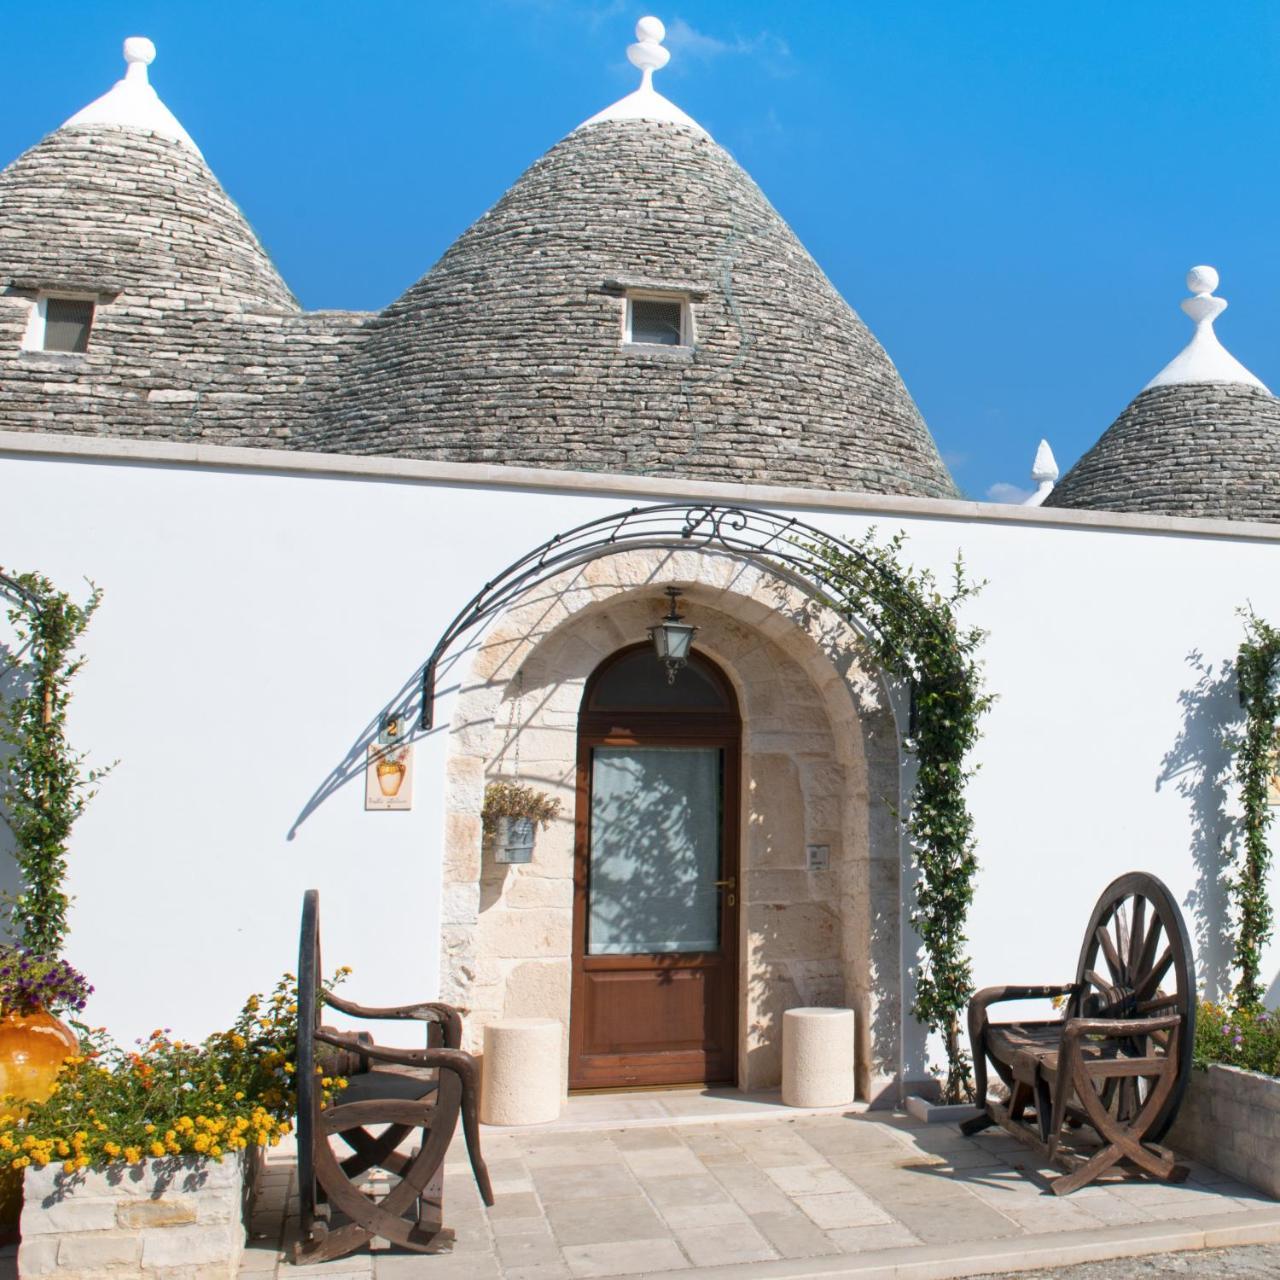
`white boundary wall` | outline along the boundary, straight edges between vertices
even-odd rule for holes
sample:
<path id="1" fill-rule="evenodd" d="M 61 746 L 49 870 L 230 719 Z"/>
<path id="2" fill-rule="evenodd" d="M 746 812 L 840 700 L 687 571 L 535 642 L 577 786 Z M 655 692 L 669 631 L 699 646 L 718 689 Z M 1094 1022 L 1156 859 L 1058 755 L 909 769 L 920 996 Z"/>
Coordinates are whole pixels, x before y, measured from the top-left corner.
<path id="1" fill-rule="evenodd" d="M 967 616 L 991 632 L 983 653 L 997 704 L 986 721 L 971 793 L 983 865 L 970 930 L 977 983 L 1070 979 L 1090 906 L 1110 877 L 1136 867 L 1161 874 L 1185 907 L 1211 987 L 1224 959 L 1211 863 L 1224 831 L 1212 777 L 1227 761 L 1216 734 L 1239 713 L 1232 684 L 1215 685 L 1241 640 L 1240 604 L 1280 621 L 1280 527 L 1166 519 L 605 476 L 0 433 L 0 561 L 8 571 L 40 570 L 73 594 L 91 577 L 107 594 L 88 634 L 73 707 L 72 738 L 98 762 L 121 761 L 76 829 L 72 854 L 73 926 L 69 954 L 99 988 L 88 1015 L 125 1039 L 164 1025 L 193 1037 L 230 1020 L 243 996 L 295 965 L 297 916 L 304 888 L 320 888 L 326 965 L 353 964 L 352 995 L 383 1004 L 437 991 L 444 769 L 453 680 L 443 677 L 435 733 L 416 742 L 412 812 L 365 813 L 362 772 L 304 817 L 309 803 L 383 709 L 415 676 L 448 621 L 483 582 L 550 535 L 639 502 L 708 498 L 787 510 L 846 538 L 904 528 L 909 560 L 944 575 L 960 549 L 972 576 L 989 580 Z M 1279 947 L 1267 957 L 1268 982 L 1280 966 Z"/>

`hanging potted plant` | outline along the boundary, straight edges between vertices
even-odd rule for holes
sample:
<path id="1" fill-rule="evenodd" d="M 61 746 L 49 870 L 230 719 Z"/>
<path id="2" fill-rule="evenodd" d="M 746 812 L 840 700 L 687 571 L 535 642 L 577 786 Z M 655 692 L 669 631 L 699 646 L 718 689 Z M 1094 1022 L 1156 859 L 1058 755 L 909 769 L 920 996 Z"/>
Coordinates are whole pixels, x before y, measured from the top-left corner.
<path id="1" fill-rule="evenodd" d="M 496 863 L 527 863 L 531 861 L 538 826 L 545 830 L 560 813 L 562 802 L 532 788 L 512 781 L 498 780 L 487 784 L 482 814 L 485 838 L 492 844 Z"/>

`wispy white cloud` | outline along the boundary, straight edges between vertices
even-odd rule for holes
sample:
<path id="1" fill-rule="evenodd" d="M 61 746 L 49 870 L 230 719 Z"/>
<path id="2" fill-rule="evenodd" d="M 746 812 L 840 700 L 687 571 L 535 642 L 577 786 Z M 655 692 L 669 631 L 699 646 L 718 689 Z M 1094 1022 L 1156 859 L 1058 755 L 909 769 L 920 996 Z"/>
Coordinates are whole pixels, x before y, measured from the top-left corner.
<path id="1" fill-rule="evenodd" d="M 1033 491 L 1011 483 L 997 482 L 989 486 L 986 492 L 986 499 L 991 502 L 1009 504 L 1021 504 L 1029 498 Z"/>
<path id="2" fill-rule="evenodd" d="M 606 3 L 591 5 L 582 12 L 587 25 L 593 32 L 599 30 L 606 22 L 610 22 L 621 17 L 626 11 L 626 6 L 624 0 L 607 0 Z"/>
<path id="3" fill-rule="evenodd" d="M 675 18 L 668 27 L 665 42 L 674 54 L 687 58 L 708 61 L 727 56 L 738 56 L 756 59 L 769 74 L 781 76 L 791 72 L 791 49 L 784 39 L 766 30 L 749 37 L 735 34 L 732 38 L 722 38 L 698 30 L 682 18 Z"/>

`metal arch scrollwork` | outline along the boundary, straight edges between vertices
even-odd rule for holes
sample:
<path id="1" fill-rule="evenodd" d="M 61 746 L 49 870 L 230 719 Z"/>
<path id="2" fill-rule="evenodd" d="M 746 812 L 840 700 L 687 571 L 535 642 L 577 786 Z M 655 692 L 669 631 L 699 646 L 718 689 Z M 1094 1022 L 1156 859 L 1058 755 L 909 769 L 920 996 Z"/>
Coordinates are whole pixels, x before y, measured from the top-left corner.
<path id="1" fill-rule="evenodd" d="M 830 543 L 866 573 L 868 594 L 875 594 L 876 585 L 895 588 L 897 600 L 902 598 L 902 580 L 859 548 L 797 518 L 747 506 L 700 503 L 674 503 L 635 507 L 593 520 L 556 535 L 527 553 L 481 587 L 445 629 L 422 670 L 421 729 L 433 729 L 436 677 L 441 663 L 459 640 L 513 603 L 523 593 L 565 570 L 624 549 L 714 549 L 752 561 L 784 577 L 874 633 L 872 624 L 833 604 L 828 568 L 817 547 Z M 936 625 L 927 611 L 923 612 L 926 625 Z"/>

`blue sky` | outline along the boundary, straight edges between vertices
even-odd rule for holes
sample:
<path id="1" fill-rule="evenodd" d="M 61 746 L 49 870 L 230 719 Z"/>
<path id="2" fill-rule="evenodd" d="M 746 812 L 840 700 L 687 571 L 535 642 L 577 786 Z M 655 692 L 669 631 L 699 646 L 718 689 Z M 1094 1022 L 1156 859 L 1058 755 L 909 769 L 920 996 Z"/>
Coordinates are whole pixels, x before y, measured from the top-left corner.
<path id="1" fill-rule="evenodd" d="M 673 58 L 656 85 L 704 125 L 748 169 L 897 363 L 961 486 L 973 498 L 1028 484 L 1036 442 L 1047 435 L 1065 471 L 1190 335 L 1179 307 L 1186 268 L 1201 261 L 1218 267 L 1231 308 L 1217 327 L 1228 348 L 1269 385 L 1280 386 L 1280 165 L 1280 6 L 1269 0 L 1139 0 L 763 3 L 682 2 L 655 11 L 667 23 Z M 426 3 L 175 3 L 72 0 L 71 4 L 0 8 L 0 42 L 30 73 L 11 83 L 0 122 L 0 162 L 6 163 L 119 78 L 121 38 L 149 34 L 160 48 L 152 80 L 246 214 L 306 307 L 380 308 L 402 291 L 545 150 L 583 119 L 635 86 L 623 52 L 644 5 L 523 0 Z"/>

